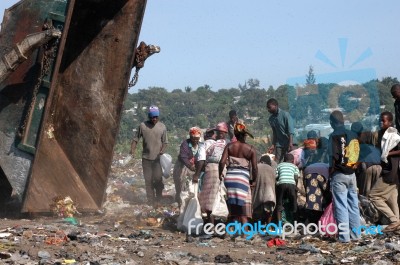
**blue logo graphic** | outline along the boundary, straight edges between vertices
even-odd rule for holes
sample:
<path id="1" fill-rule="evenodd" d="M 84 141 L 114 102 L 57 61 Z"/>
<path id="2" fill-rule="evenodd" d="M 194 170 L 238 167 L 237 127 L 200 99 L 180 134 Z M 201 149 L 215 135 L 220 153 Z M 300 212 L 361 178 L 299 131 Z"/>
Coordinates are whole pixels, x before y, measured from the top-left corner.
<path id="1" fill-rule="evenodd" d="M 379 95 L 375 83 L 369 81 L 377 79 L 375 69 L 371 68 L 354 69 L 355 67 L 369 58 L 373 55 L 371 48 L 368 47 L 361 51 L 354 61 L 347 63 L 348 47 L 349 42 L 347 38 L 338 38 L 338 45 L 340 57 L 339 60 L 333 60 L 320 50 L 316 51 L 315 58 L 334 69 L 333 72 L 325 73 L 321 73 L 315 68 L 314 78 L 315 82 L 311 83 L 307 83 L 307 75 L 292 77 L 287 79 L 288 89 L 288 97 L 289 111 L 296 123 L 297 131 L 302 131 L 315 130 L 320 132 L 320 136 L 326 137 L 331 131 L 329 123 L 329 114 L 334 110 L 338 110 L 342 111 L 346 119 L 352 123 L 357 121 L 362 123 L 366 129 L 375 130 L 378 125 L 378 121 L 377 116 L 380 112 L 380 108 Z"/>

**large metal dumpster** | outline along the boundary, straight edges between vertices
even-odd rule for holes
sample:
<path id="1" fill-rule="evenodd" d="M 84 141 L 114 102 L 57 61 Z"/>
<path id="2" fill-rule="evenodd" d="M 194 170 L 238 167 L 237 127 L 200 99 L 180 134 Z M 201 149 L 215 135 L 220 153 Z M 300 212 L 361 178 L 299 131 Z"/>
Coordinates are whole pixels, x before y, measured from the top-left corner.
<path id="1" fill-rule="evenodd" d="M 29 34 L 41 31 L 45 25 L 60 29 L 62 33 L 61 38 L 53 41 L 46 47 L 40 49 L 24 61 L 0 86 L 0 192 L 7 197 L 13 191 L 21 201 L 23 212 L 49 212 L 51 203 L 55 197 L 69 196 L 77 203 L 78 211 L 94 211 L 100 209 L 103 202 L 114 148 L 134 57 L 146 4 L 145 0 L 23 0 L 5 11 L 0 37 L 0 55 L 4 54 Z M 42 68 L 47 62 L 47 72 L 43 73 Z"/>

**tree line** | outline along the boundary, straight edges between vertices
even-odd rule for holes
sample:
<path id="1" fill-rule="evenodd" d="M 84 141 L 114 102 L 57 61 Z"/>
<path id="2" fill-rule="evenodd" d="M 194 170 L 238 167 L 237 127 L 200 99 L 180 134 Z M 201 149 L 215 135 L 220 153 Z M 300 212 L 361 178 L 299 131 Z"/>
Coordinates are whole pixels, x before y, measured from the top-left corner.
<path id="1" fill-rule="evenodd" d="M 160 109 L 160 120 L 167 126 L 170 144 L 167 151 L 175 156 L 182 140 L 186 138 L 190 127 L 197 126 L 204 129 L 213 127 L 219 122 L 228 120 L 228 112 L 232 109 L 236 110 L 240 119 L 242 118 L 256 137 L 255 141 L 250 139 L 249 143 L 256 145 L 257 149 L 262 152 L 268 148 L 268 137 L 272 134 L 268 122 L 269 114 L 266 109 L 266 101 L 270 98 L 276 98 L 279 103 L 279 107 L 290 112 L 297 128 L 304 128 L 307 124 L 324 123 L 328 122 L 329 110 L 333 108 L 340 108 L 350 122 L 362 121 L 367 128 L 377 124 L 377 120 L 367 118 L 377 116 L 383 110 L 393 111 L 393 99 L 390 93 L 390 87 L 398 82 L 397 78 L 389 77 L 382 78 L 381 80 L 375 79 L 359 85 L 340 85 L 333 83 L 321 84 L 315 84 L 311 69 L 307 78 L 307 84 L 303 86 L 282 85 L 275 89 L 271 86 L 267 88 L 260 88 L 258 79 L 250 79 L 236 88 L 214 90 L 208 85 L 201 86 L 196 89 L 189 87 L 168 91 L 162 87 L 150 87 L 146 89 L 140 89 L 136 92 L 128 94 L 124 103 L 124 111 L 122 117 L 115 152 L 125 153 L 129 152 L 133 131 L 143 121 L 147 119 L 147 109 L 149 105 L 157 105 Z M 138 147 L 136 157 L 140 157 L 140 151 Z"/>

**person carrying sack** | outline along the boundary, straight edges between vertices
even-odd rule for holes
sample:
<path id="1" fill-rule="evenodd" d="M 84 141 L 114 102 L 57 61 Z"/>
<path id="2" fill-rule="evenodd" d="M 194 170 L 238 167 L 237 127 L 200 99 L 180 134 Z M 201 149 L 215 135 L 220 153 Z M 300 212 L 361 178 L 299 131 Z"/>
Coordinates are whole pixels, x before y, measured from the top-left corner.
<path id="1" fill-rule="evenodd" d="M 190 235 L 194 234 L 199 235 L 202 231 L 203 221 L 201 213 L 201 210 L 198 198 L 198 183 L 194 183 L 193 186 L 194 191 L 194 196 L 190 199 L 184 212 L 182 226 L 183 226 L 183 230 Z"/>

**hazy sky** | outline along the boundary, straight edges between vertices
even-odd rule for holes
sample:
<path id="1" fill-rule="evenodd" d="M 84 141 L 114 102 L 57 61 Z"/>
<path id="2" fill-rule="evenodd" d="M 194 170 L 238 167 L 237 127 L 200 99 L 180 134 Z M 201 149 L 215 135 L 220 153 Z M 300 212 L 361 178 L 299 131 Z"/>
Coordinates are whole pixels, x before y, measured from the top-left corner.
<path id="1" fill-rule="evenodd" d="M 338 0 L 330 1 L 293 0 L 288 1 L 254 0 L 247 1 L 229 0 L 148 0 L 139 41 L 161 46 L 161 52 L 150 57 L 141 71 L 138 83 L 130 92 L 153 86 L 163 87 L 169 90 L 190 86 L 194 89 L 205 84 L 209 85 L 214 89 L 236 87 L 251 78 L 259 79 L 262 88 L 275 87 L 287 83 L 303 83 L 310 65 L 312 65 L 318 82 L 332 81 L 339 82 L 353 81 L 358 82 L 389 76 L 400 78 L 399 56 L 400 36 L 398 32 L 398 10 L 400 10 L 400 1 L 390 0 L 379 3 L 371 0 L 357 1 Z M 17 0 L 1 0 L 0 7 L 1 11 L 11 6 Z M 1 12 L 1 21 L 4 11 Z"/>

